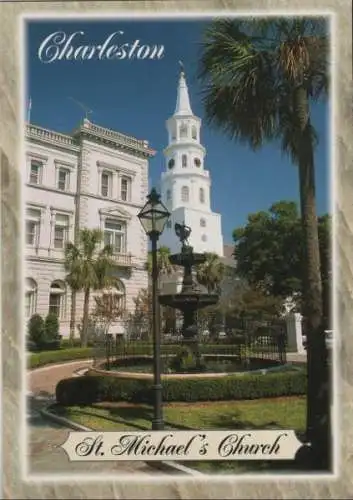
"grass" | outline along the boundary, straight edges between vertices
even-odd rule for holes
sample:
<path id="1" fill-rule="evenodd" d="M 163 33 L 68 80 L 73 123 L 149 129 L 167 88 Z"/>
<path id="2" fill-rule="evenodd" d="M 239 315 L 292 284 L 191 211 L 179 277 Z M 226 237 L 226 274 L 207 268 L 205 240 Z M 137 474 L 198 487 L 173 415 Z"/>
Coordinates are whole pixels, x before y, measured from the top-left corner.
<path id="1" fill-rule="evenodd" d="M 299 436 L 303 434 L 305 427 L 306 404 L 305 397 L 284 397 L 280 398 L 222 402 L 186 403 L 173 403 L 164 405 L 164 418 L 166 427 L 178 429 L 230 430 L 237 429 L 294 429 Z M 138 405 L 127 403 L 97 403 L 91 406 L 79 406 L 63 407 L 55 404 L 52 409 L 55 413 L 94 430 L 105 431 L 150 430 L 153 413 L 153 408 L 146 405 Z M 282 470 L 290 471 L 293 467 L 293 461 L 201 461 L 199 462 L 184 462 L 184 464 L 206 473 L 237 473 L 262 471 L 267 472 Z"/>
<path id="2" fill-rule="evenodd" d="M 74 348 L 61 349 L 49 351 L 43 351 L 35 353 L 30 353 L 27 361 L 29 369 L 32 369 L 51 364 L 61 363 L 65 362 L 92 358 L 94 353 L 93 348 L 89 347 L 85 348 L 73 347 Z"/>

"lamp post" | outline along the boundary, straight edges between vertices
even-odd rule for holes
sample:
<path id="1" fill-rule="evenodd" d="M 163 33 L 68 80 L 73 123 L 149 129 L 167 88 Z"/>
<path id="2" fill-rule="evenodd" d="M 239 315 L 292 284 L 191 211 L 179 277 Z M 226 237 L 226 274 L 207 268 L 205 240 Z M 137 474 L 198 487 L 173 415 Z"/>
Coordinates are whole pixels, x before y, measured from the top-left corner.
<path id="1" fill-rule="evenodd" d="M 161 233 L 163 232 L 165 225 L 170 216 L 170 213 L 161 201 L 160 196 L 154 187 L 147 197 L 147 202 L 138 214 L 138 217 L 143 227 L 151 242 L 152 250 L 152 308 L 154 357 L 153 361 L 154 373 L 154 417 L 152 421 L 152 430 L 162 430 L 164 426 L 162 410 L 161 364 L 159 308 L 157 293 L 158 272 L 157 259 L 157 242 Z"/>

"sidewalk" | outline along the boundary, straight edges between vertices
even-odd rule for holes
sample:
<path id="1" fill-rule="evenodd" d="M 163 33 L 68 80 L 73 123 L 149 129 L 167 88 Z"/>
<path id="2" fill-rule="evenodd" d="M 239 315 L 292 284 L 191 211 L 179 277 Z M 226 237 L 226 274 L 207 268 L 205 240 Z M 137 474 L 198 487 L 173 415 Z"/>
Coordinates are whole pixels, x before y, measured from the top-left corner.
<path id="1" fill-rule="evenodd" d="M 28 460 L 27 472 L 30 476 L 53 474 L 88 474 L 93 473 L 121 475 L 134 474 L 152 475 L 161 474 L 161 471 L 155 471 L 143 462 L 70 462 L 65 452 L 60 446 L 67 438 L 70 429 L 65 428 L 43 418 L 39 412 L 55 400 L 55 387 L 59 380 L 73 376 L 77 370 L 90 366 L 90 362 L 80 361 L 58 366 L 49 366 L 28 372 L 27 404 Z"/>

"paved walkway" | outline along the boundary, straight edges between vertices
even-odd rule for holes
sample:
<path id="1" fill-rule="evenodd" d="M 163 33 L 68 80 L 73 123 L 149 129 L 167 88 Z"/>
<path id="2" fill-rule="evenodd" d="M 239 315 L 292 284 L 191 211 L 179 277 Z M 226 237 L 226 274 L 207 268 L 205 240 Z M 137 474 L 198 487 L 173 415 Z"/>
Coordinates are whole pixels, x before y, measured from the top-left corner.
<path id="1" fill-rule="evenodd" d="M 95 473 L 120 475 L 133 474 L 153 475 L 157 473 L 161 475 L 161 471 L 155 471 L 143 462 L 70 462 L 65 452 L 60 445 L 66 441 L 70 429 L 63 427 L 43 418 L 39 412 L 55 400 L 55 388 L 58 381 L 64 378 L 71 377 L 78 370 L 90 366 L 90 362 L 80 361 L 58 366 L 50 366 L 30 371 L 28 375 L 27 421 L 28 425 L 28 475 L 38 475 Z"/>

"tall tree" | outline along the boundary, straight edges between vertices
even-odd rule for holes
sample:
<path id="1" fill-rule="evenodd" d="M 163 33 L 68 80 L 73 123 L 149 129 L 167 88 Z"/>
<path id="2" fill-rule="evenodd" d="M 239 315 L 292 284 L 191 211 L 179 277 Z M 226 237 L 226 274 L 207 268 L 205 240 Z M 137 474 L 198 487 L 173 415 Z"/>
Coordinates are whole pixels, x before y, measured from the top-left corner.
<path id="1" fill-rule="evenodd" d="M 198 282 L 202 285 L 206 287 L 209 293 L 215 293 L 219 292 L 219 289 L 224 276 L 225 270 L 224 264 L 220 260 L 217 254 L 211 253 L 206 253 L 206 258 L 205 262 L 199 265 L 196 270 L 196 277 Z"/>
<path id="2" fill-rule="evenodd" d="M 328 467 L 327 440 L 322 440 L 322 434 L 328 435 L 329 419 L 326 415 L 325 428 L 320 424 L 329 410 L 327 399 L 327 356 L 323 329 L 322 290 L 315 194 L 314 149 L 316 138 L 310 115 L 310 101 L 325 96 L 328 84 L 327 71 L 328 50 L 327 21 L 319 18 L 272 18 L 265 21 L 257 19 L 216 19 L 206 31 L 200 67 L 200 76 L 205 84 L 204 102 L 208 120 L 226 132 L 233 139 L 248 143 L 255 150 L 268 141 L 280 141 L 282 150 L 290 155 L 294 164 L 298 166 L 302 224 L 305 260 L 305 270 L 302 289 L 304 300 L 307 338 L 308 392 L 307 437 L 311 441 L 314 459 L 317 466 Z"/>
<path id="3" fill-rule="evenodd" d="M 90 293 L 92 289 L 97 290 L 101 289 L 114 283 L 114 279 L 112 275 L 112 271 L 114 263 L 111 257 L 113 252 L 111 246 L 107 245 L 102 248 L 103 233 L 100 230 L 83 228 L 80 231 L 77 245 L 70 242 L 65 246 L 65 269 L 67 273 L 66 280 L 70 287 L 76 291 L 83 291 L 84 295 L 82 335 L 81 341 L 83 346 L 87 346 L 87 336 L 89 312 Z"/>
<path id="4" fill-rule="evenodd" d="M 237 263 L 237 274 L 244 278 L 252 285 L 263 290 L 268 294 L 285 299 L 290 296 L 300 296 L 302 276 L 305 271 L 305 266 L 301 228 L 301 220 L 295 202 L 280 201 L 272 205 L 268 211 L 257 212 L 249 215 L 245 225 L 232 231 L 235 244 L 234 256 Z M 327 325 L 329 319 L 329 296 L 330 238 L 329 216 L 326 214 L 318 218 L 321 271 L 321 277 L 323 289 L 324 303 L 323 310 Z"/>

